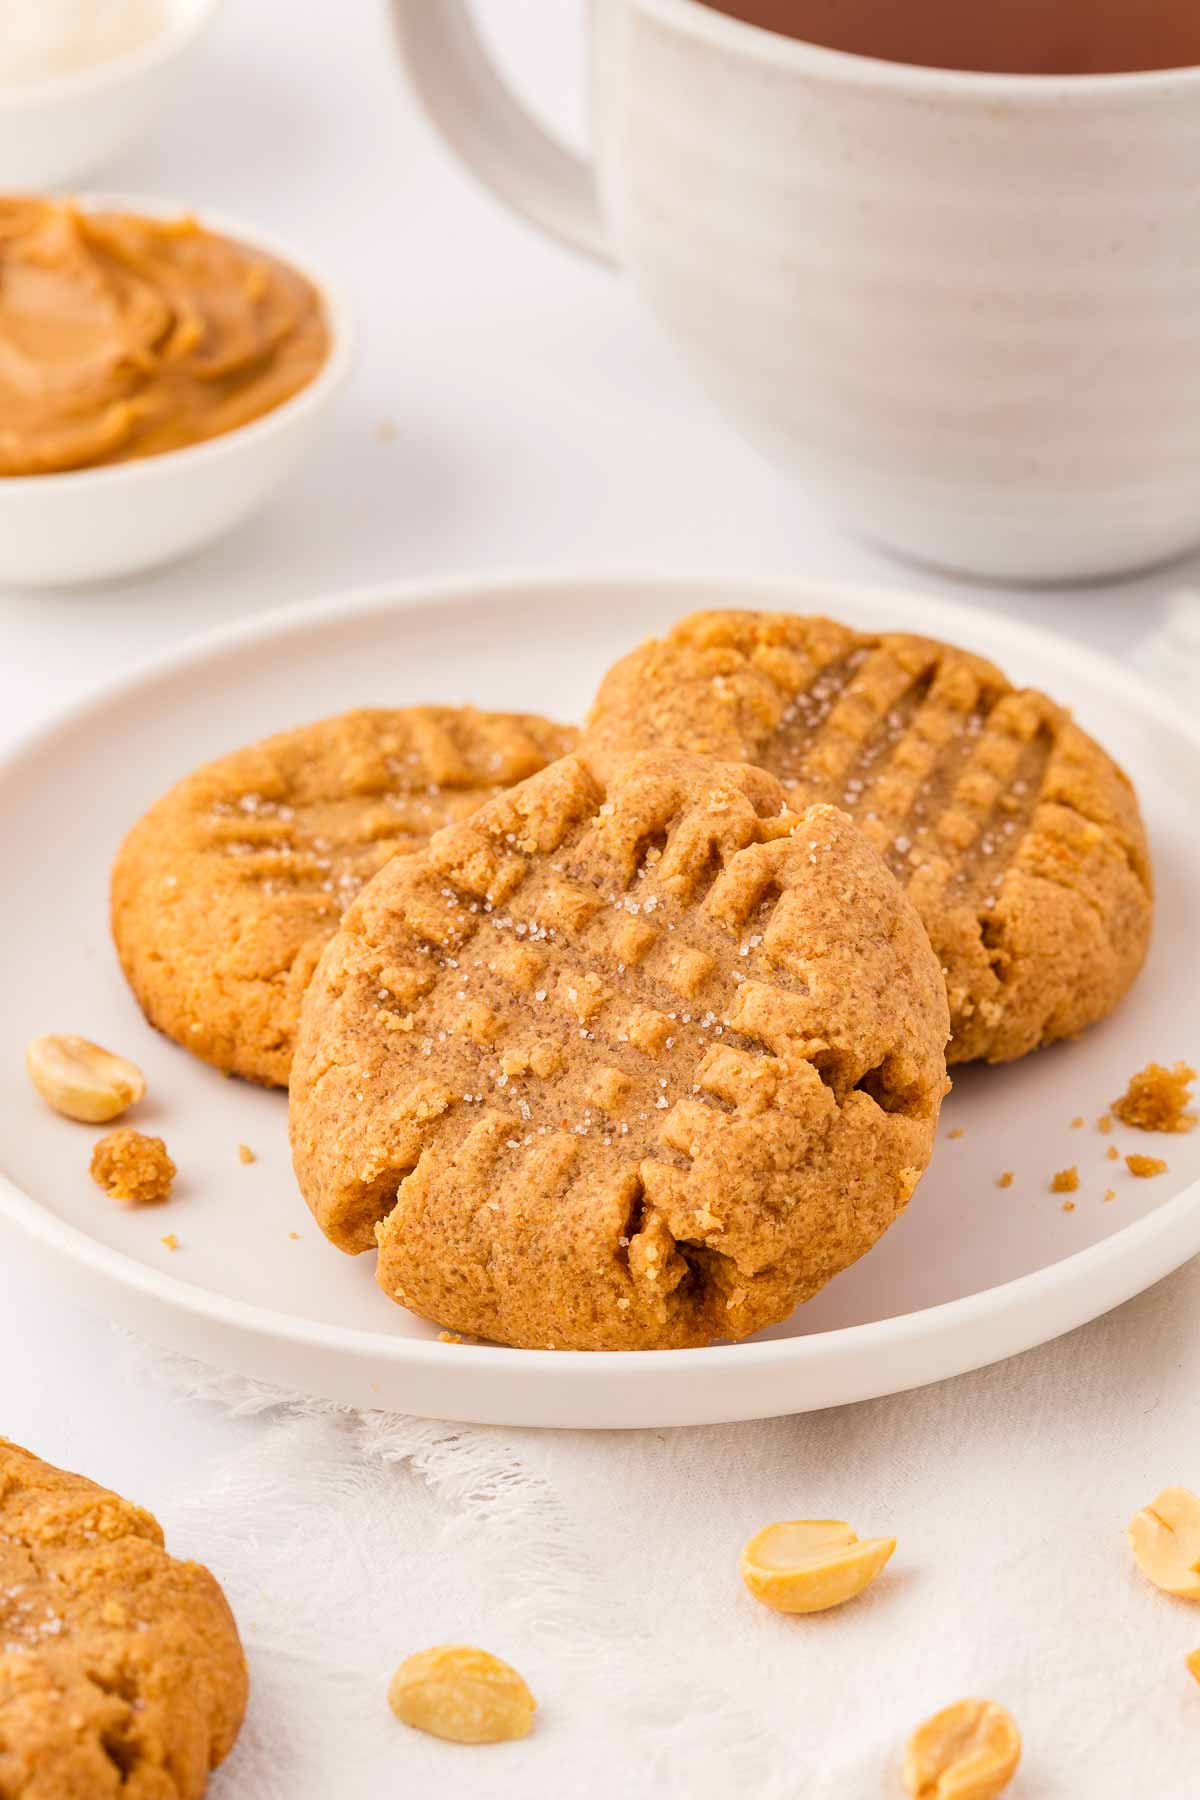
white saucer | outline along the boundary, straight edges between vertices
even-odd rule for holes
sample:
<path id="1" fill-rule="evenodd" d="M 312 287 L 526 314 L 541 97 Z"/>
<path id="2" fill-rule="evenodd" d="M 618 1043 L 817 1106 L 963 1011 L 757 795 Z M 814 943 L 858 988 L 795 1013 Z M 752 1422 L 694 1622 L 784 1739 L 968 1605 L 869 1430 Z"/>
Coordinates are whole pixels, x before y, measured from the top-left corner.
<path id="1" fill-rule="evenodd" d="M 1182 712 L 1113 663 L 1065 642 L 983 612 L 932 600 L 795 583 L 517 576 L 492 580 L 457 579 L 351 595 L 249 624 L 160 657 L 32 737 L 0 762 L 0 838 L 8 846 L 0 912 L 9 969 L 0 1034 L 0 1215 L 10 1256 L 24 1250 L 59 1278 L 54 1291 L 172 1347 L 267 1380 L 339 1400 L 455 1419 L 548 1426 L 659 1426 L 766 1416 L 839 1404 L 941 1379 L 1033 1346 L 1083 1323 L 1148 1286 L 1200 1250 L 1200 1130 L 1190 1136 L 1100 1135 L 1094 1121 L 1139 1066 L 1200 1053 L 1200 958 L 1195 947 L 1200 850 L 1193 809 L 1200 782 L 1200 735 Z M 430 1326 L 392 1305 L 374 1286 L 371 1255 L 349 1260 L 323 1242 L 290 1175 L 283 1097 L 223 1079 L 151 1031 L 125 987 L 106 933 L 107 869 L 123 831 L 154 797 L 197 762 L 271 731 L 350 706 L 435 700 L 581 716 L 606 665 L 635 642 L 696 607 L 734 605 L 826 611 L 858 622 L 919 629 L 975 648 L 1071 704 L 1138 782 L 1155 854 L 1159 886 L 1156 940 L 1145 974 L 1118 1015 L 1080 1040 L 1003 1068 L 959 1070 L 933 1165 L 906 1216 L 872 1252 L 784 1325 L 747 1344 L 700 1351 L 582 1355 L 441 1344 Z M 165 1207 L 129 1213 L 109 1204 L 87 1175 L 94 1130 L 57 1118 L 30 1089 L 22 1068 L 26 1040 L 50 1029 L 87 1034 L 143 1065 L 150 1095 L 129 1121 L 164 1136 L 181 1172 L 175 1196 Z M 1110 1143 L 1167 1157 L 1168 1174 L 1138 1181 L 1104 1152 Z M 1076 1163 L 1081 1177 L 1073 1212 L 1048 1190 L 1051 1173 Z M 253 1165 L 238 1162 L 240 1141 L 258 1153 Z"/>

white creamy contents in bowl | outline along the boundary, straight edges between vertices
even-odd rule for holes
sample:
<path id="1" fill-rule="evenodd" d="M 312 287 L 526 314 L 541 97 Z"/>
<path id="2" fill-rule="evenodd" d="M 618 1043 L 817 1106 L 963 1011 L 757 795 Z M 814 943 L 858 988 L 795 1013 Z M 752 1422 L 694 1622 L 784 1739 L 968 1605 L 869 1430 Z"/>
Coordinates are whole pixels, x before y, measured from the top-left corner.
<path id="1" fill-rule="evenodd" d="M 0 88 L 26 86 L 92 67 L 146 45 L 163 32 L 170 22 L 168 0 L 3 0 L 3 27 L 0 31 Z"/>

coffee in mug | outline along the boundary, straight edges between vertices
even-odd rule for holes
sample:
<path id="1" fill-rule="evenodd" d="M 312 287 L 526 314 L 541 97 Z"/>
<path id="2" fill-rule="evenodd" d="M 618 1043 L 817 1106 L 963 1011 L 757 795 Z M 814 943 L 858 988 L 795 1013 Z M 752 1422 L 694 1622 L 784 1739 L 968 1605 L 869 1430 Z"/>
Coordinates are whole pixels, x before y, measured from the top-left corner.
<path id="1" fill-rule="evenodd" d="M 952 70 L 1035 75 L 1073 75 L 1117 73 L 1200 66 L 1200 6 L 1193 0 L 935 0 L 703 0 L 706 5 L 743 22 L 811 44 L 893 62 Z"/>

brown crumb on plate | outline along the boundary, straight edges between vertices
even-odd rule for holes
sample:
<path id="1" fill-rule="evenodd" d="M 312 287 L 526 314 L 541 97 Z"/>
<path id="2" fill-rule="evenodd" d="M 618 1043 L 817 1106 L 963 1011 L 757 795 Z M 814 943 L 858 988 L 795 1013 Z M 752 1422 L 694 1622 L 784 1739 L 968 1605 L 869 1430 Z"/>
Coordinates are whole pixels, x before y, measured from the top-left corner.
<path id="1" fill-rule="evenodd" d="M 1116 1161 L 1120 1159 L 1120 1153 L 1118 1149 L 1115 1145 L 1109 1145 L 1106 1151 L 1106 1157 L 1110 1160 Z"/>
<path id="2" fill-rule="evenodd" d="M 1116 1197 L 1116 1193 L 1114 1189 L 1109 1188 L 1105 1190 L 1104 1199 L 1106 1202 L 1114 1200 Z"/>
<path id="3" fill-rule="evenodd" d="M 1112 1111 L 1124 1124 L 1144 1130 L 1176 1133 L 1192 1130 L 1198 1115 L 1187 1110 L 1191 1098 L 1190 1085 L 1196 1078 L 1196 1070 L 1182 1061 L 1169 1068 L 1153 1062 L 1131 1077 L 1125 1094 L 1112 1103 Z"/>
<path id="4" fill-rule="evenodd" d="M 1055 1173 L 1051 1179 L 1050 1191 L 1057 1193 L 1067 1193 L 1076 1191 L 1079 1186 L 1079 1174 L 1076 1166 L 1072 1166 Z"/>
<path id="5" fill-rule="evenodd" d="M 128 1208 L 163 1202 L 169 1195 L 177 1171 L 162 1138 L 148 1136 L 129 1127 L 120 1127 L 101 1138 L 94 1146 L 90 1164 L 90 1174 L 110 1197 Z"/>
<path id="6" fill-rule="evenodd" d="M 256 1161 L 256 1157 L 255 1153 L 248 1145 L 240 1143 L 237 1150 L 239 1160 L 242 1164 L 247 1165 Z"/>
<path id="7" fill-rule="evenodd" d="M 1136 1153 L 1125 1156 L 1125 1161 L 1130 1173 L 1139 1178 L 1147 1178 L 1159 1175 L 1167 1171 L 1168 1165 L 1165 1160 Z"/>
<path id="8" fill-rule="evenodd" d="M 288 1234 L 289 1240 L 298 1241 L 301 1235 L 295 1230 L 289 1230 Z"/>
<path id="9" fill-rule="evenodd" d="M 180 1247 L 180 1242 L 176 1233 L 168 1233 L 160 1238 L 160 1243 L 165 1247 L 172 1251 L 177 1251 Z"/>
<path id="10" fill-rule="evenodd" d="M 1097 1129 L 1102 1133 L 1107 1134 L 1111 1132 L 1113 1123 L 1111 1114 L 1106 1113 L 1097 1118 Z"/>
<path id="11" fill-rule="evenodd" d="M 961 1139 L 964 1135 L 964 1128 L 959 1127 L 951 1130 L 947 1133 L 949 1139 Z"/>
<path id="12" fill-rule="evenodd" d="M 1071 1129 L 1081 1129 L 1086 1123 L 1084 1116 L 1078 1115 L 1071 1120 Z"/>
<path id="13" fill-rule="evenodd" d="M 1011 1187 L 1014 1179 L 1013 1171 L 1004 1171 L 997 1179 L 996 1185 L 1000 1188 L 1005 1189 Z"/>
<path id="14" fill-rule="evenodd" d="M 1065 1212 L 1073 1212 L 1076 1208 L 1076 1202 L 1069 1200 L 1065 1200 L 1062 1204 L 1062 1210 Z"/>

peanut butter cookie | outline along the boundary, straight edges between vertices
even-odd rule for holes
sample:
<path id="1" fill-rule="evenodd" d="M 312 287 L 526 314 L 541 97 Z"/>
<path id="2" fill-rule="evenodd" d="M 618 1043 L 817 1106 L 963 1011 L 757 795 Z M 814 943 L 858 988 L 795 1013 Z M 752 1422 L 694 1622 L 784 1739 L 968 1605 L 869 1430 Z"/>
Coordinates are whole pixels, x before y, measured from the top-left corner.
<path id="1" fill-rule="evenodd" d="M 627 760 L 605 785 L 571 755 L 437 834 L 418 855 L 394 860 L 355 900 L 323 957 L 304 1002 L 290 1097 L 293 1151 L 300 1184 L 323 1231 L 348 1252 L 378 1247 L 377 1279 L 391 1298 L 450 1329 L 515 1345 L 592 1349 L 665 1348 L 744 1336 L 786 1315 L 869 1248 L 904 1208 L 929 1160 L 943 1090 L 948 1017 L 941 973 L 914 908 L 849 818 L 827 805 L 789 814 L 779 782 L 759 769 L 667 751 Z"/>
<path id="2" fill-rule="evenodd" d="M 570 749 L 577 733 L 534 716 L 480 712 L 470 708 L 416 707 L 399 710 L 357 710 L 276 735 L 202 767 L 177 784 L 134 826 L 118 853 L 112 876 L 111 929 L 127 977 L 150 1023 L 215 1067 L 267 1085 L 286 1086 L 301 993 L 348 901 L 391 856 L 419 849 L 433 832 Z"/>
<path id="3" fill-rule="evenodd" d="M 1152 915 L 1151 870 L 1137 799 L 1127 776 L 1063 709 L 1038 691 L 1016 690 L 992 663 L 950 646 L 910 635 L 862 633 L 823 618 L 748 612 L 712 612 L 685 617 L 662 641 L 649 641 L 613 667 L 601 685 L 581 748 L 603 769 L 633 750 L 670 746 L 757 763 L 778 777 L 793 808 L 828 800 L 846 809 L 906 886 L 945 970 L 953 1030 L 948 1061 L 1010 1060 L 1106 1017 L 1132 984 L 1147 951 Z"/>
<path id="4" fill-rule="evenodd" d="M 83 1477 L 53 1467 L 0 1438 L 0 1796 L 14 1800 L 199 1800 L 210 1773 L 233 1748 L 246 1706 L 247 1672 L 236 1626 L 217 1581 L 202 1566 L 169 1557 L 160 1528 L 150 1514 Z"/>

